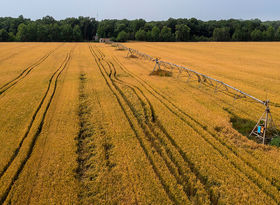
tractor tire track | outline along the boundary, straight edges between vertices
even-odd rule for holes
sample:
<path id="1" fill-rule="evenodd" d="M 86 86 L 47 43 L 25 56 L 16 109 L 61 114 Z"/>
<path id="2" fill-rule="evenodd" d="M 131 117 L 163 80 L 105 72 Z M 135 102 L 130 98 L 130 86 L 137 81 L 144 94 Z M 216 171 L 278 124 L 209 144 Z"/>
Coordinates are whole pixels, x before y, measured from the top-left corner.
<path id="1" fill-rule="evenodd" d="M 164 190 L 168 197 L 174 204 L 178 204 L 179 203 L 176 198 L 174 194 L 171 191 L 169 186 L 162 176 L 159 169 L 156 165 L 152 156 L 148 150 L 139 132 L 136 127 L 138 126 L 134 124 L 132 117 L 131 119 L 132 114 L 128 112 L 126 108 L 122 98 L 118 95 L 116 90 L 113 85 L 110 84 L 110 80 L 108 76 L 105 71 L 105 69 L 100 62 L 100 60 L 93 50 L 91 46 L 89 46 L 90 51 L 93 57 L 96 64 L 97 64 L 98 68 L 108 87 L 116 98 L 127 120 L 139 143 L 147 158 L 151 165 L 154 172 L 161 184 Z"/>
<path id="2" fill-rule="evenodd" d="M 172 137 L 168 133 L 165 129 L 156 115 L 153 107 L 150 101 L 140 88 L 136 86 L 132 85 L 121 80 L 116 77 L 116 71 L 114 67 L 114 78 L 122 84 L 130 88 L 134 94 L 140 102 L 141 106 L 144 111 L 145 120 L 141 121 L 140 118 L 138 122 L 145 130 L 145 123 L 147 125 L 149 134 L 149 139 L 152 143 L 152 145 L 165 162 L 169 170 L 176 179 L 178 184 L 182 186 L 184 191 L 191 201 L 191 197 L 196 197 L 196 191 L 189 191 L 191 190 L 195 190 L 198 188 L 195 188 L 196 184 L 185 183 L 189 181 L 189 177 L 184 174 L 188 168 L 195 176 L 204 186 L 202 189 L 208 193 L 210 199 L 212 199 L 212 205 L 215 198 L 218 202 L 218 197 L 213 195 L 211 189 L 208 188 L 211 186 L 207 186 L 208 183 L 204 176 L 201 175 L 198 170 L 194 165 L 187 157 L 183 151 L 176 143 Z M 129 100 L 126 100 L 129 105 L 130 103 L 130 108 L 134 110 L 133 106 Z M 145 101 L 140 97 L 137 91 L 141 93 Z M 182 167 L 182 163 L 186 163 L 188 167 Z M 176 159 L 175 155 L 176 155 L 182 158 L 181 160 Z M 119 88 L 118 90 L 124 95 L 123 91 Z M 110 63 L 113 68 L 115 64 Z M 167 145 L 172 146 L 171 150 Z M 160 150 L 163 146 L 164 151 Z M 172 152 L 172 151 L 175 147 L 176 150 Z M 133 112 L 136 113 L 136 111 Z M 166 155 L 166 157 L 163 156 Z"/>
<path id="3" fill-rule="evenodd" d="M 38 165 L 36 168 L 36 172 L 35 176 L 38 176 L 38 173 L 42 163 L 42 159 L 44 154 L 45 154 L 45 147 L 48 136 L 47 135 L 44 139 L 43 144 L 43 150 L 41 155 L 40 158 Z M 30 204 L 31 197 L 33 193 L 34 189 L 34 187 L 38 179 L 37 177 L 32 183 L 32 188 L 30 192 L 28 197 L 27 204 Z M 72 54 L 74 51 L 76 47 L 75 45 L 70 51 L 70 56 L 72 56 Z M 63 76 L 61 80 L 62 81 L 61 83 L 63 84 Z M 69 61 L 68 65 L 68 67 L 70 63 Z M 67 70 L 64 71 L 67 72 Z M 60 95 L 59 92 L 58 95 Z M 67 66 L 66 69 L 68 68 Z M 65 73 L 64 76 L 66 75 Z"/>
<path id="4" fill-rule="evenodd" d="M 182 150 L 181 151 L 179 147 L 172 138 L 167 132 L 162 125 L 159 120 L 155 120 L 157 121 L 156 123 L 163 133 L 165 133 L 165 134 L 172 143 L 172 145 L 176 147 L 181 155 L 184 159 L 186 161 L 187 161 L 186 157 L 183 151 Z M 207 183 L 207 180 L 204 180 L 206 179 L 202 177 L 204 176 L 199 176 L 199 172 L 198 174 L 199 178 L 202 181 L 204 181 L 204 183 Z M 222 153 L 218 150 L 217 150 L 222 156 L 224 154 Z M 193 168 L 194 168 L 194 165 L 189 162 Z M 151 104 L 150 105 L 152 110 L 154 109 L 152 107 Z M 162 143 L 165 144 L 164 140 Z M 155 117 L 154 115 L 155 119 L 157 119 L 156 116 Z M 152 111 L 153 113 L 155 112 L 153 111 Z M 196 171 L 195 168 L 194 170 Z M 209 193 L 211 193 L 210 191 Z M 151 128 L 152 130 L 152 127 Z"/>
<path id="5" fill-rule="evenodd" d="M 278 190 L 279 190 L 279 186 L 277 186 L 274 184 L 277 179 L 274 179 L 274 182 L 270 179 L 262 174 L 261 171 L 260 171 L 249 162 L 245 159 L 235 150 L 219 138 L 213 133 L 205 128 L 205 126 L 179 108 L 172 102 L 163 95 L 156 90 L 144 80 L 127 70 L 116 58 L 117 57 L 113 57 L 114 59 L 119 65 L 123 70 L 125 72 L 132 77 L 134 77 L 146 90 L 160 101 L 169 111 L 175 115 L 185 123 L 197 133 L 209 144 L 224 157 L 236 168 L 241 172 L 245 174 L 246 177 L 260 188 L 265 194 L 269 196 L 275 201 L 276 200 L 279 204 L 279 199 L 264 189 L 261 184 L 260 184 L 245 171 L 239 166 L 234 162 L 225 154 L 213 143 L 207 138 L 203 135 L 207 132 L 207 134 L 214 138 L 217 142 L 218 143 L 224 147 L 242 161 L 248 166 L 256 172 L 257 172 L 259 176 L 260 176 L 271 183 L 270 184 Z M 203 133 L 196 128 L 195 129 L 195 125 L 196 124 L 198 125 L 204 133 Z M 186 118 L 184 117 L 186 117 L 193 121 L 195 124 L 193 124 L 193 123 L 188 122 Z M 168 103 L 172 105 L 173 109 L 167 104 Z M 185 116 L 183 117 L 178 113 L 180 113 Z M 164 102 L 164 101 L 164 100 L 168 102 Z M 151 90 L 148 89 L 150 88 Z"/>
<path id="6" fill-rule="evenodd" d="M 107 132 L 104 125 L 104 111 L 98 96 L 95 96 L 94 103 L 95 101 L 98 107 L 94 112 L 90 104 L 89 94 L 86 86 L 87 82 L 87 76 L 85 72 L 81 68 L 80 72 L 79 95 L 79 106 L 78 110 L 79 122 L 79 131 L 78 135 L 76 139 L 77 143 L 77 158 L 78 166 L 76 170 L 76 174 L 79 181 L 81 185 L 81 190 L 78 195 L 79 201 L 83 204 L 83 200 L 90 201 L 91 193 L 97 194 L 93 187 L 88 185 L 87 182 L 95 180 L 98 176 L 100 172 L 105 172 L 110 173 L 116 164 L 112 162 L 111 158 L 112 150 L 114 146 L 112 143 L 111 138 Z M 101 163 L 105 165 L 104 167 L 99 167 L 98 164 L 96 157 L 99 156 L 103 156 L 99 158 Z M 97 172 L 93 176 L 87 173 L 93 170 Z M 92 122 L 91 120 L 93 117 L 99 120 Z M 95 166 L 88 166 L 92 165 L 92 161 L 96 162 Z M 98 149 L 97 147 L 102 148 Z"/>
<path id="7" fill-rule="evenodd" d="M 9 89 L 11 88 L 27 76 L 31 71 L 42 63 L 52 54 L 58 49 L 62 46 L 63 46 L 63 44 L 56 47 L 56 48 L 49 52 L 45 55 L 42 57 L 37 61 L 31 65 L 29 66 L 20 73 L 17 77 L 6 83 L 0 87 L 0 96 Z"/>
<path id="8" fill-rule="evenodd" d="M 245 159 L 242 155 L 238 153 L 238 151 L 231 146 L 220 138 L 216 136 L 213 132 L 207 129 L 205 125 L 201 124 L 200 122 L 190 115 L 188 114 L 177 106 L 170 100 L 165 96 L 155 89 L 149 84 L 144 80 L 132 73 L 119 62 L 116 57 L 113 57 L 116 62 L 121 66 L 124 72 L 133 77 L 151 94 L 155 97 L 170 111 L 180 119 L 184 122 L 188 124 L 192 129 L 203 137 L 205 134 L 195 128 L 194 127 L 196 123 L 201 129 L 212 137 L 230 152 L 232 153 L 242 161 L 248 166 L 258 173 L 261 176 L 272 183 L 270 184 L 280 191 L 280 185 L 280 181 L 276 175 L 273 180 L 264 175 L 262 172 L 249 161 Z M 249 152 L 245 150 L 246 153 L 257 161 L 259 160 L 253 155 Z M 187 122 L 186 116 L 189 119 L 194 122 L 194 124 Z M 154 94 L 143 84 L 145 84 L 156 94 Z M 278 171 L 274 168 L 270 166 L 270 169 L 274 170 L 276 172 Z M 276 181 L 279 185 L 274 185 Z M 167 105 L 168 102 L 171 106 Z M 212 143 L 214 147 L 216 145 Z M 210 140 L 209 143 L 211 143 Z"/>
<path id="9" fill-rule="evenodd" d="M 60 68 L 54 72 L 49 81 L 49 83 L 46 91 L 37 108 L 35 112 L 32 117 L 31 121 L 28 126 L 27 130 L 24 135 L 19 144 L 13 153 L 9 161 L 4 167 L 1 171 L 0 174 L 0 180 L 1 178 L 12 163 L 13 161 L 16 157 L 19 152 L 22 145 L 24 141 L 28 135 L 30 131 L 35 119 L 43 104 L 44 103 L 50 89 L 51 85 L 51 83 L 55 75 L 58 71 Z M 67 60 L 65 59 L 63 63 Z"/>
<path id="10" fill-rule="evenodd" d="M 60 67 L 54 72 L 49 81 L 48 87 L 45 93 L 45 94 L 36 110 L 28 127 L 28 129 L 16 150 L 11 158 L 9 162 L 5 167 L 5 169 L 1 171 L 1 175 L 0 180 L 1 180 L 3 176 L 13 162 L 16 158 L 21 149 L 22 145 L 24 141 L 28 136 L 39 111 L 41 111 L 43 104 L 46 104 L 45 110 L 42 110 L 43 114 L 38 127 L 36 129 L 36 133 L 32 136 L 32 140 L 27 152 L 26 155 L 15 173 L 12 177 L 9 184 L 0 198 L 0 204 L 3 204 L 6 200 L 13 186 L 17 180 L 24 167 L 28 160 L 30 158 L 37 140 L 42 130 L 45 120 L 47 113 L 55 95 L 59 78 L 61 74 L 69 64 L 71 57 L 71 52 L 67 54 L 67 55 Z M 50 96 L 49 101 L 45 102 L 46 98 L 49 94 Z"/>
<path id="11" fill-rule="evenodd" d="M 110 77 L 113 84 L 125 101 L 131 110 L 138 123 L 142 129 L 151 145 L 162 159 L 172 176 L 173 175 L 179 185 L 180 184 L 183 188 L 183 190 L 188 198 L 196 196 L 195 185 L 197 184 L 189 184 L 189 176 L 184 174 L 187 170 L 194 177 L 204 185 L 204 187 L 200 187 L 201 191 L 206 189 L 210 199 L 214 200 L 218 196 L 213 196 L 212 192 L 209 188 L 205 186 L 206 183 L 204 178 L 185 155 L 182 156 L 183 151 L 176 145 L 173 143 L 175 142 L 172 138 L 166 131 L 155 116 L 153 108 L 151 103 L 141 90 L 137 86 L 131 85 L 118 79 L 116 76 L 116 70 L 114 66 L 111 62 L 106 62 L 110 69 L 110 71 L 106 74 Z M 132 104 L 127 98 L 121 88 L 114 83 L 118 81 L 122 84 L 125 84 L 125 86 L 129 87 L 136 96 L 140 103 L 145 115 L 144 120 L 140 119 L 137 115 L 137 111 Z M 140 92 L 142 96 L 148 103 L 144 102 L 136 91 L 137 90 Z M 113 69 L 113 75 L 111 74 Z M 152 113 L 149 116 L 148 113 Z M 166 145 L 168 144 L 170 148 Z"/>

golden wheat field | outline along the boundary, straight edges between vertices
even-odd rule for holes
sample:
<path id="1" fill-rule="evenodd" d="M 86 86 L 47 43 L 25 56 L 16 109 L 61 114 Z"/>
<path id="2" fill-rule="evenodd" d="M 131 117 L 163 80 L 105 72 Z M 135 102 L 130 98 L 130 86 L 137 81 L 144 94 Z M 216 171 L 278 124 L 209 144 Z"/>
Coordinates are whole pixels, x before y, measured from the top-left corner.
<path id="1" fill-rule="evenodd" d="M 280 149 L 272 146 L 258 144 L 247 138 L 246 129 L 251 129 L 264 111 L 264 106 L 241 99 L 235 100 L 230 96 L 220 93 L 216 93 L 209 87 L 199 86 L 197 82 L 188 82 L 175 74 L 171 77 L 150 76 L 154 63 L 142 59 L 126 57 L 127 53 L 106 44 L 88 43 L 0 43 L 0 204 L 203 204 L 280 204 Z M 125 45 L 166 61 L 182 65 L 227 83 L 263 100 L 267 98 L 271 99 L 271 112 L 278 126 L 280 121 L 280 43 L 126 43 Z M 235 127 L 235 123 L 248 125 L 241 132 Z"/>

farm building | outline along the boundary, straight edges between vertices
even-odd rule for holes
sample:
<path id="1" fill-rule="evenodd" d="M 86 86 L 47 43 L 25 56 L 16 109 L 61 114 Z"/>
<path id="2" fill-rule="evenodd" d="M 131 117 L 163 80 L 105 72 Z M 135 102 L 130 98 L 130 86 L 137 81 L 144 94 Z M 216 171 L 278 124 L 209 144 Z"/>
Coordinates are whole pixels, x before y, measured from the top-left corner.
<path id="1" fill-rule="evenodd" d="M 110 38 L 100 38 L 99 41 L 101 43 L 106 43 L 110 41 Z"/>

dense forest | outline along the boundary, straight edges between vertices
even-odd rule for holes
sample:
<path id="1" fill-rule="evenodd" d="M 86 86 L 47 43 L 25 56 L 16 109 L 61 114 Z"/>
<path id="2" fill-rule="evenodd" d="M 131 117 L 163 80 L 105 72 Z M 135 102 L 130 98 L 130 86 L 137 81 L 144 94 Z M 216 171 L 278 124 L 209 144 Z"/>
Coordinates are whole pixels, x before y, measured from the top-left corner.
<path id="1" fill-rule="evenodd" d="M 114 41 L 118 41 L 123 42 L 128 40 L 147 41 L 280 41 L 280 21 L 269 21 L 263 22 L 258 19 L 250 20 L 237 20 L 235 19 L 214 21 L 202 21 L 194 18 L 188 19 L 175 19 L 171 18 L 166 21 L 157 21 L 147 22 L 143 19 L 131 20 L 103 20 L 99 22 L 96 19 L 88 17 L 68 18 L 61 20 L 56 20 L 50 15 L 34 21 L 20 16 L 18 18 L 4 17 L 0 17 L 0 41 L 44 42 L 68 42 L 91 41 L 96 40 L 95 36 L 106 38 L 110 38 Z"/>

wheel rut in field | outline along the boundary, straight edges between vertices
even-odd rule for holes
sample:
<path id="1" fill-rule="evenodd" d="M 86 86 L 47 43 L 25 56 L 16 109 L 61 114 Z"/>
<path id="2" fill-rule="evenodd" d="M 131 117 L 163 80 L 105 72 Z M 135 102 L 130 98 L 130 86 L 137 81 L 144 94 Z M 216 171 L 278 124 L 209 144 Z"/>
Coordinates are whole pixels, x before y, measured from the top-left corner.
<path id="1" fill-rule="evenodd" d="M 195 166 L 188 158 L 185 154 L 166 130 L 156 115 L 153 107 L 149 99 L 145 95 L 141 89 L 135 86 L 120 80 L 116 76 L 116 72 L 114 72 L 114 76 L 116 80 L 120 82 L 130 89 L 131 89 L 134 94 L 140 103 L 142 108 L 144 112 L 144 118 L 142 119 L 138 118 L 137 110 L 133 106 L 132 102 L 126 98 L 127 103 L 132 110 L 134 110 L 135 116 L 138 120 L 138 122 L 145 131 L 149 141 L 151 141 L 153 147 L 162 158 L 165 162 L 169 170 L 177 180 L 177 183 L 184 187 L 183 189 L 185 193 L 189 196 L 194 197 L 199 197 L 196 196 L 197 186 L 195 189 L 196 184 L 192 184 L 186 183 L 191 178 L 183 173 L 187 170 L 193 173 L 199 180 L 202 184 L 207 185 L 207 179 L 201 175 L 198 170 Z M 218 200 L 218 197 L 213 195 L 213 192 L 207 187 L 200 187 L 200 189 L 206 189 L 212 200 L 212 204 L 216 200 Z M 122 96 L 126 94 L 119 87 L 118 91 L 122 92 Z M 145 126 L 143 122 L 146 124 L 149 130 L 147 131 Z M 181 166 L 186 162 L 187 166 Z M 110 63 L 113 68 L 114 64 Z M 139 96 L 142 95 L 143 99 Z M 179 160 L 178 158 L 183 158 Z M 138 95 L 137 90 L 139 93 Z M 162 147 L 164 150 L 163 152 Z M 177 170 L 178 172 L 174 171 Z"/>
<path id="2" fill-rule="evenodd" d="M 97 65 L 99 70 L 105 81 L 108 87 L 116 98 L 126 118 L 138 141 L 152 167 L 152 170 L 153 168 L 155 174 L 159 180 L 164 189 L 167 194 L 167 195 L 172 202 L 176 204 L 178 204 L 176 199 L 174 195 L 170 192 L 170 189 L 168 185 L 163 179 L 158 168 L 155 164 L 154 161 L 154 160 L 147 149 L 144 143 L 144 142 L 140 136 L 140 134 L 135 125 L 132 118 L 131 119 L 131 114 L 126 110 L 125 105 L 122 100 L 120 96 L 118 95 L 117 94 L 111 84 L 108 78 L 106 78 L 106 75 L 102 67 L 99 62 L 98 58 L 92 49 L 90 45 L 89 47 L 91 53 L 92 53 L 94 60 Z"/>
<path id="3" fill-rule="evenodd" d="M 229 145 L 210 131 L 203 125 L 197 120 L 182 110 L 177 106 L 169 99 L 154 88 L 144 80 L 132 73 L 123 65 L 118 61 L 116 57 L 113 57 L 117 64 L 119 64 L 120 68 L 130 76 L 137 80 L 148 92 L 156 98 L 172 113 L 185 123 L 192 129 L 202 137 L 212 147 L 217 151 L 237 169 L 241 172 L 245 174 L 246 177 L 261 189 L 261 190 L 275 201 L 279 202 L 279 198 L 277 197 L 279 186 L 275 181 L 278 182 L 276 175 L 273 179 L 266 176 L 256 167 L 252 163 L 247 160 L 240 154 L 238 152 L 235 148 Z M 259 176 L 269 183 L 266 183 L 274 187 L 273 193 L 271 193 L 265 189 L 264 189 L 262 184 L 257 181 Z M 254 176 L 247 172 L 243 168 L 244 164 L 252 169 L 251 172 L 256 172 L 257 176 L 253 177 Z M 233 158 L 241 161 L 232 161 L 232 156 L 228 158 L 227 152 L 234 154 Z M 253 157 L 250 153 L 246 153 Z"/>
<path id="4" fill-rule="evenodd" d="M 241 153 L 238 153 L 237 149 L 224 140 L 217 137 L 214 132 L 207 130 L 206 130 L 209 134 L 216 138 L 220 141 L 220 143 L 227 147 L 230 150 L 237 156 L 241 159 L 249 166 L 257 171 L 260 175 L 264 175 L 260 169 L 258 168 L 256 164 L 258 164 L 260 160 L 264 160 L 261 158 L 259 158 L 246 149 L 242 150 L 244 151 L 246 155 L 250 156 L 250 159 L 255 161 L 254 164 L 246 159 Z M 214 103 L 218 105 L 224 109 L 225 110 L 232 116 L 233 115 L 229 112 L 227 107 L 224 107 L 224 105 L 228 105 L 226 106 L 231 107 L 235 106 L 225 100 L 217 97 L 218 96 L 213 96 L 208 92 L 205 90 L 200 89 L 199 91 L 208 96 L 215 99 L 216 100 L 211 103 Z M 271 181 L 272 185 L 275 186 L 280 192 L 280 175 L 276 176 L 273 176 L 273 174 L 269 176 L 269 178 L 265 176 L 263 177 L 266 177 L 268 181 Z M 235 107 L 234 109 L 238 110 L 239 112 L 248 115 L 246 116 L 251 116 L 251 118 L 255 118 L 254 117 L 253 113 L 243 108 Z M 278 172 L 280 171 L 271 166 L 271 164 L 266 164 L 266 165 L 274 174 Z M 190 115 L 187 114 L 179 108 L 178 107 L 179 112 L 180 112 L 185 116 L 189 118 Z M 271 106 L 273 106 L 277 107 L 277 103 L 272 103 L 271 101 Z M 182 91 L 188 91 L 185 87 Z M 252 121 L 253 125 L 251 126 L 253 126 L 257 123 Z M 204 126 L 200 123 L 198 123 L 200 127 Z M 222 103 L 220 105 L 217 101 L 217 100 Z M 248 119 L 246 119 L 246 121 L 251 121 Z M 194 120 L 195 123 L 198 120 Z M 191 88 L 195 88 L 197 87 L 193 87 Z M 169 101 L 171 100 L 166 99 Z M 280 108 L 280 103 L 279 106 Z"/>
<path id="5" fill-rule="evenodd" d="M 71 59 L 72 49 L 67 55 L 60 67 L 54 72 L 49 81 L 47 89 L 43 97 L 34 114 L 26 132 L 10 159 L 8 163 L 1 172 L 0 179 L 0 183 L 2 180 L 6 180 L 5 185 L 4 192 L 0 196 L 0 204 L 5 202 L 13 186 L 16 182 L 19 176 L 27 162 L 30 157 L 31 157 L 34 147 L 43 127 L 47 113 L 55 95 L 57 89 L 58 81 L 62 73 L 67 67 Z M 7 179 L 3 179 L 8 171 L 10 167 L 14 162 L 15 160 L 19 160 L 17 163 L 17 168 L 15 171 L 11 170 L 10 172 L 15 172 Z M 29 146 L 28 147 L 26 153 L 21 153 L 22 149 L 23 143 L 24 145 L 26 139 L 31 137 Z M 31 136 L 31 128 L 35 133 Z M 38 125 L 34 124 L 35 120 L 38 121 Z M 41 113 L 41 117 L 37 116 Z M 24 156 L 19 156 L 20 153 Z M 19 159 L 16 157 L 20 157 Z"/>
<path id="6" fill-rule="evenodd" d="M 79 105 L 78 109 L 79 123 L 79 132 L 77 138 L 76 137 L 77 143 L 77 151 L 78 159 L 77 157 L 78 166 L 76 171 L 77 177 L 81 185 L 81 189 L 78 194 L 78 197 L 81 204 L 82 201 L 90 191 L 88 186 L 85 185 L 84 181 L 88 179 L 88 177 L 86 173 L 89 168 L 87 164 L 91 157 L 95 155 L 95 145 L 92 138 L 94 134 L 94 128 L 89 119 L 92 117 L 92 110 L 89 105 L 88 94 L 86 93 L 85 86 L 87 80 L 85 72 L 80 72 L 80 78 L 79 76 L 80 81 L 79 86 Z"/>
<path id="7" fill-rule="evenodd" d="M 76 171 L 76 175 L 79 182 L 81 190 L 79 192 L 78 197 L 81 204 L 87 204 L 95 201 L 97 196 L 101 194 L 102 196 L 102 191 L 98 189 L 101 180 L 106 185 L 107 178 L 112 172 L 116 164 L 111 160 L 114 147 L 111 137 L 106 128 L 107 119 L 105 116 L 104 109 L 95 90 L 87 85 L 88 83 L 87 73 L 81 68 L 79 80 L 80 81 L 79 88 L 79 105 L 78 109 L 79 123 L 79 132 L 76 139 L 77 143 L 77 156 L 78 167 Z M 102 201 L 102 197 L 98 199 Z M 93 100 L 94 106 L 92 103 Z"/>
<path id="8" fill-rule="evenodd" d="M 131 121 L 131 127 L 135 130 L 138 140 L 158 177 L 169 196 L 170 199 L 177 200 L 173 193 L 169 189 L 168 185 L 164 179 L 164 177 L 159 170 L 157 163 L 153 158 L 154 153 L 149 152 L 151 149 L 155 151 L 158 157 L 166 167 L 171 175 L 175 178 L 176 182 L 182 186 L 185 194 L 189 199 L 193 199 L 199 197 L 196 193 L 198 186 L 200 190 L 207 190 L 204 195 L 207 196 L 203 199 L 199 199 L 207 203 L 211 199 L 212 203 L 218 200 L 218 196 L 211 191 L 209 186 L 205 186 L 206 184 L 205 179 L 193 165 L 183 152 L 164 128 L 156 117 L 150 101 L 138 87 L 130 85 L 116 78 L 116 72 L 114 66 L 109 62 L 103 62 L 109 66 L 109 71 L 106 71 L 105 67 L 100 61 L 104 56 L 98 57 L 91 47 L 91 51 L 95 57 L 96 62 L 100 64 L 104 76 L 107 75 L 108 81 L 110 80 L 114 89 L 115 96 L 122 99 L 131 111 L 133 116 L 137 120 L 138 125 L 145 134 L 145 138 L 141 137 L 140 136 L 135 129 L 135 125 L 133 125 Z M 134 94 L 140 106 L 144 113 L 141 119 L 141 115 L 135 106 L 135 102 L 131 102 L 128 98 L 125 93 L 129 91 Z M 124 88 L 116 84 L 126 84 L 123 86 L 128 88 L 124 93 Z M 127 113 L 126 109 L 123 107 L 123 112 Z M 127 115 L 129 121 L 133 120 Z"/>
<path id="9" fill-rule="evenodd" d="M 34 63 L 29 66 L 20 73 L 17 77 L 1 86 L 0 89 L 0 96 L 8 90 L 14 86 L 19 82 L 25 78 L 33 69 L 37 67 L 42 63 L 52 54 L 63 45 L 63 44 L 58 46 L 57 47 L 49 52 Z"/>

